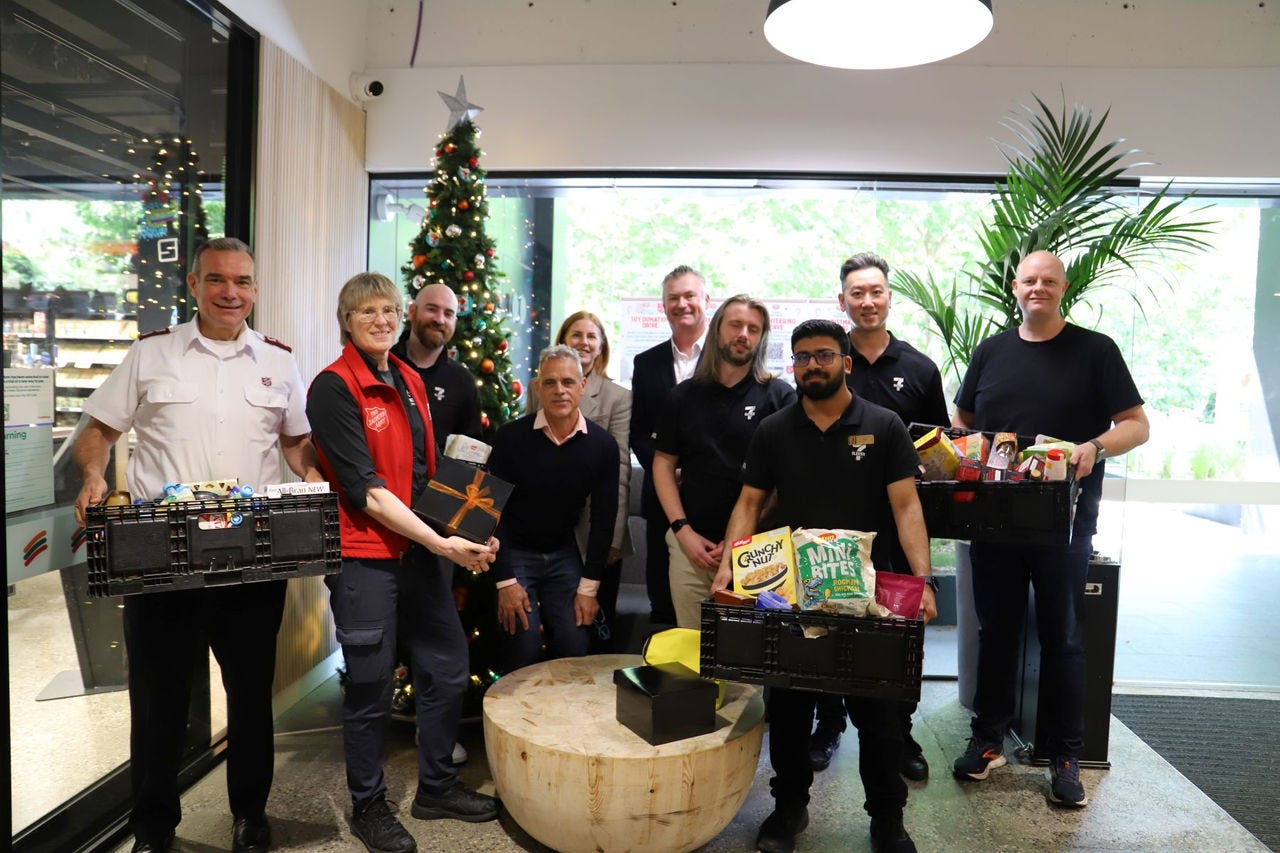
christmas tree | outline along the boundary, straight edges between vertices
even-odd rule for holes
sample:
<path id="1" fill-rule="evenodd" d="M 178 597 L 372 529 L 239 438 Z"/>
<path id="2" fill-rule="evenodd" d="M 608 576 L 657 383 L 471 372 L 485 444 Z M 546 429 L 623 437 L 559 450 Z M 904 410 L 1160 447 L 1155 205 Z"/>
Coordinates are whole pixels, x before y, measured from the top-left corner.
<path id="1" fill-rule="evenodd" d="M 434 177 L 426 190 L 429 205 L 420 231 L 410 244 L 411 258 L 402 268 L 410 301 L 422 286 L 439 283 L 449 286 L 459 299 L 456 329 L 449 352 L 476 377 L 485 440 L 491 443 L 496 430 L 521 412 L 516 409 L 522 390 L 520 381 L 512 376 L 509 333 L 496 288 L 503 276 L 495 264 L 495 245 L 484 229 L 490 213 L 477 139 L 480 134 L 473 121 L 480 108 L 468 102 L 461 77 L 456 95 L 440 94 L 450 109 L 449 126 L 436 145 Z M 496 593 L 491 579 L 454 567 L 453 593 L 469 646 L 471 688 L 464 699 L 464 717 L 479 716 L 484 691 L 497 678 Z M 392 707 L 399 713 L 411 713 L 413 689 L 410 673 L 402 665 L 397 671 Z"/>
<path id="2" fill-rule="evenodd" d="M 495 430 L 515 416 L 522 389 L 520 380 L 513 378 L 510 354 L 510 333 L 498 304 L 496 286 L 503 276 L 495 265 L 495 244 L 484 230 L 489 211 L 478 139 L 480 132 L 472 121 L 481 109 L 467 102 L 461 78 L 456 96 L 440 93 L 451 110 L 449 128 L 441 137 L 435 151 L 435 175 L 426 190 L 429 208 L 419 233 L 410 244 L 411 258 L 402 268 L 411 301 L 422 286 L 438 283 L 449 285 L 459 299 L 457 326 L 450 353 L 476 376 L 486 441 L 491 441 Z"/>

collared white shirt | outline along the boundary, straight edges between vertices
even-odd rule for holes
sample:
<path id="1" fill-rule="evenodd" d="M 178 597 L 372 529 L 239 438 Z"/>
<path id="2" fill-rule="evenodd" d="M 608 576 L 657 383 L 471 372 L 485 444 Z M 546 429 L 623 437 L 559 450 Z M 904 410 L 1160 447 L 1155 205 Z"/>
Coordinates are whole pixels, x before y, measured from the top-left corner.
<path id="1" fill-rule="evenodd" d="M 692 346 L 689 355 L 682 354 L 672 337 L 671 346 L 673 354 L 675 379 L 677 384 L 691 378 L 694 373 L 702 352 L 705 343 L 706 331 Z"/>
<path id="2" fill-rule="evenodd" d="M 545 413 L 545 409 L 539 408 L 535 416 L 534 429 L 539 430 L 554 444 L 558 446 L 562 445 L 572 438 L 576 433 L 587 433 L 586 418 L 578 409 L 578 418 L 574 429 L 561 440 L 554 435 Z"/>
<path id="3" fill-rule="evenodd" d="M 154 499 L 162 497 L 165 484 L 231 478 L 256 487 L 282 479 L 278 436 L 301 436 L 311 432 L 305 412 L 306 391 L 293 355 L 247 327 L 231 346 L 202 337 L 194 320 L 134 342 L 121 363 L 83 404 L 84 413 L 123 433 L 134 429 L 137 440 L 126 471 L 127 488 L 135 498 Z"/>

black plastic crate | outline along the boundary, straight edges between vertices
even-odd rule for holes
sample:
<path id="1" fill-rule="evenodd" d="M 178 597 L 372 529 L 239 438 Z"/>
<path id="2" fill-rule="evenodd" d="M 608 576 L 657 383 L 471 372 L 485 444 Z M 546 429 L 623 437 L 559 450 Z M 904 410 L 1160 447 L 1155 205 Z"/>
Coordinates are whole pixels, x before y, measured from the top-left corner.
<path id="1" fill-rule="evenodd" d="M 719 604 L 710 599 L 702 602 L 700 674 L 705 677 L 777 687 L 889 699 L 918 701 L 922 676 L 924 624 L 921 620 L 859 617 L 812 612 L 765 610 L 743 606 Z M 826 637 L 806 638 L 801 631 L 806 626 L 826 628 Z"/>
<path id="2" fill-rule="evenodd" d="M 88 507 L 86 514 L 87 554 L 90 593 L 100 597 L 243 583 L 337 573 L 341 567 L 338 501 L 335 492 L 270 498 L 197 500 L 166 504 Z"/>
<path id="3" fill-rule="evenodd" d="M 1064 545 L 1070 543 L 1078 485 L 1070 468 L 1067 480 L 1049 481 L 917 481 L 917 489 L 928 535 L 932 538 L 1038 545 Z M 914 441 L 934 427 L 912 423 L 909 429 Z M 947 428 L 943 431 L 954 438 L 977 431 L 960 428 Z M 1027 446 L 1034 440 L 1030 437 L 1019 434 L 1019 448 Z M 994 440 L 994 433 L 986 432 L 988 440 Z"/>

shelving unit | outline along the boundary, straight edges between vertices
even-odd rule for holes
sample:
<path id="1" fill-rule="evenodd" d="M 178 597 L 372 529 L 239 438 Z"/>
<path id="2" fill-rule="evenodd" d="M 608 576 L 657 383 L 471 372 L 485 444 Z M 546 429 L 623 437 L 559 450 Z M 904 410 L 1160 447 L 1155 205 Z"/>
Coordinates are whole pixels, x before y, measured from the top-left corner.
<path id="1" fill-rule="evenodd" d="M 11 365 L 25 364 L 30 355 L 34 366 L 45 364 L 55 368 L 55 427 L 72 427 L 79 420 L 83 402 L 122 361 L 137 333 L 137 323 L 134 316 L 60 316 L 54 311 L 6 310 L 4 318 L 6 348 L 14 344 Z"/>

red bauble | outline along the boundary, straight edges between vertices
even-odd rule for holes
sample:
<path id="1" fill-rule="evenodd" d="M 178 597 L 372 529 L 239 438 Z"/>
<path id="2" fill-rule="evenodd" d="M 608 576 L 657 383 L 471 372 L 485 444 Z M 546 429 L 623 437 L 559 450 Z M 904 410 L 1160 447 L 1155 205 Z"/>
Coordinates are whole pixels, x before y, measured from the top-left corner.
<path id="1" fill-rule="evenodd" d="M 434 153 L 437 159 L 441 157 L 443 153 L 441 149 L 437 148 Z"/>
<path id="2" fill-rule="evenodd" d="M 424 254 L 417 254 L 413 256 L 413 264 L 415 268 L 422 268 L 426 263 L 428 257 Z"/>
<path id="3" fill-rule="evenodd" d="M 475 157 L 471 157 L 468 161 L 470 167 L 474 168 L 478 166 L 479 159 Z"/>
<path id="4" fill-rule="evenodd" d="M 482 428 L 487 430 L 490 426 L 490 420 L 486 412 L 481 412 L 481 420 Z"/>
<path id="5" fill-rule="evenodd" d="M 506 352 L 508 345 L 508 341 L 505 339 L 501 339 L 497 344 L 495 349 L 499 352 Z"/>
<path id="6" fill-rule="evenodd" d="M 470 270 L 466 270 L 463 274 L 464 280 L 469 281 L 474 280 L 474 273 Z"/>
<path id="7" fill-rule="evenodd" d="M 521 396 L 523 392 L 523 387 L 521 381 L 516 379 L 512 381 L 512 390 L 513 394 L 517 397 Z"/>
<path id="8" fill-rule="evenodd" d="M 493 257 L 495 254 L 494 248 L 487 248 L 484 253 L 489 257 Z"/>
<path id="9" fill-rule="evenodd" d="M 443 146 L 443 150 L 447 153 L 453 153 L 456 149 L 456 145 L 452 143 L 448 143 Z"/>
<path id="10" fill-rule="evenodd" d="M 482 373 L 487 375 L 492 373 L 494 371 L 495 365 L 492 359 L 484 358 L 481 362 L 479 366 Z"/>
<path id="11" fill-rule="evenodd" d="M 465 210 L 469 209 L 469 203 L 465 198 L 457 203 L 457 209 L 466 211 Z"/>

